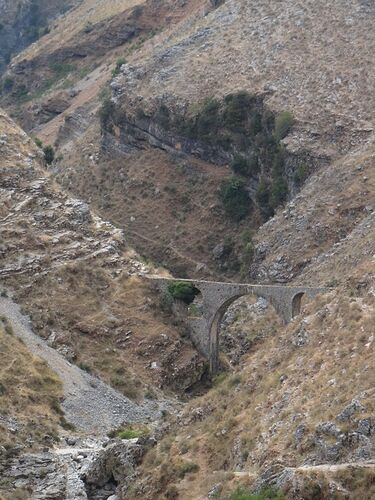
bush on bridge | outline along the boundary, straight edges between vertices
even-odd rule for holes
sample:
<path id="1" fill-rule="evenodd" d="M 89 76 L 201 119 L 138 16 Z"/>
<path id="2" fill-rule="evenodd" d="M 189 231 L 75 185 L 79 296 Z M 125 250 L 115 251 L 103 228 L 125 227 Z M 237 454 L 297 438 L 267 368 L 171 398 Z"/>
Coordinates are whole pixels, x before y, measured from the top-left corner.
<path id="1" fill-rule="evenodd" d="M 181 300 L 187 304 L 191 304 L 196 296 L 200 293 L 198 289 L 192 284 L 188 282 L 173 282 L 169 283 L 168 287 L 168 291 L 171 296 L 174 300 Z"/>

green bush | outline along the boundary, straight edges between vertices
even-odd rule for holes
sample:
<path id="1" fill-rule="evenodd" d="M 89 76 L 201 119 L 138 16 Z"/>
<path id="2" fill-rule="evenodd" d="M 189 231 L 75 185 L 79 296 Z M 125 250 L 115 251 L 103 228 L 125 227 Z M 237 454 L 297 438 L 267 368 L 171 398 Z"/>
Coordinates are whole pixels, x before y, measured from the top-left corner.
<path id="1" fill-rule="evenodd" d="M 49 67 L 50 67 L 51 71 L 55 74 L 54 78 L 57 80 L 63 78 L 76 69 L 76 66 L 71 64 L 60 62 L 54 62 L 56 63 L 51 63 Z"/>
<path id="2" fill-rule="evenodd" d="M 178 475 L 181 479 L 185 477 L 186 474 L 197 472 L 199 469 L 199 465 L 195 463 L 191 462 L 184 462 L 179 466 L 177 471 Z"/>
<path id="3" fill-rule="evenodd" d="M 168 292 L 173 299 L 177 300 L 181 300 L 187 304 L 191 304 L 196 296 L 200 293 L 199 290 L 190 283 L 180 281 L 182 282 L 170 282 L 168 285 Z"/>
<path id="4" fill-rule="evenodd" d="M 35 144 L 41 149 L 43 149 L 43 144 L 41 140 L 37 137 L 35 137 L 34 140 Z"/>
<path id="5" fill-rule="evenodd" d="M 102 104 L 99 110 L 99 117 L 103 128 L 107 128 L 109 123 L 110 119 L 114 113 L 115 109 L 114 103 L 111 101 L 110 97 L 106 96 L 105 96 L 102 102 Z"/>
<path id="6" fill-rule="evenodd" d="M 219 116 L 220 106 L 220 102 L 216 99 L 211 98 L 211 99 L 206 100 L 200 113 L 197 118 L 196 125 L 196 133 L 199 139 L 203 139 L 207 138 L 210 140 L 212 140 L 211 134 L 215 133 L 219 125 L 220 118 Z"/>
<path id="7" fill-rule="evenodd" d="M 253 105 L 254 99 L 251 95 L 246 92 L 239 92 L 239 93 L 227 95 L 224 100 L 225 102 L 225 107 L 223 115 L 224 125 L 231 129 L 237 129 L 244 123 L 247 118 L 249 109 Z"/>
<path id="8" fill-rule="evenodd" d="M 270 191 L 270 187 L 269 185 L 264 178 L 262 178 L 258 186 L 256 194 L 256 200 L 259 206 L 266 216 L 268 216 L 272 215 L 273 211 L 270 202 L 271 195 Z"/>
<path id="9" fill-rule="evenodd" d="M 127 430 L 123 430 L 118 433 L 118 437 L 125 440 L 128 439 L 133 439 L 141 437 L 145 435 L 144 431 L 140 430 L 126 429 Z"/>
<path id="10" fill-rule="evenodd" d="M 116 62 L 115 68 L 113 69 L 112 74 L 113 77 L 117 76 L 120 72 L 121 68 L 122 65 L 126 64 L 126 60 L 123 58 L 119 58 Z"/>
<path id="11" fill-rule="evenodd" d="M 251 176 L 259 172 L 259 163 L 258 156 L 255 154 L 248 158 L 241 155 L 235 155 L 231 165 L 232 170 L 237 174 L 245 176 Z"/>
<path id="12" fill-rule="evenodd" d="M 287 199 L 288 191 L 288 186 L 286 180 L 282 177 L 280 176 L 275 179 L 272 184 L 271 193 L 271 200 L 270 198 L 272 208 L 275 208 L 285 201 Z"/>
<path id="13" fill-rule="evenodd" d="M 251 264 L 252 260 L 253 261 L 255 250 L 254 244 L 251 241 L 245 244 L 243 251 L 242 256 L 243 263 L 247 265 Z"/>
<path id="14" fill-rule="evenodd" d="M 159 305 L 162 311 L 167 314 L 171 314 L 173 305 L 173 297 L 169 292 L 168 290 L 163 292 L 160 296 Z"/>
<path id="15" fill-rule="evenodd" d="M 297 168 L 294 177 L 295 182 L 299 185 L 301 185 L 307 178 L 309 174 L 309 168 L 307 164 L 305 163 L 300 163 Z"/>
<path id="16" fill-rule="evenodd" d="M 46 163 L 50 165 L 53 161 L 55 157 L 55 155 L 54 148 L 50 145 L 46 145 L 48 146 L 43 147 L 44 156 Z"/>
<path id="17" fill-rule="evenodd" d="M 239 177 L 234 176 L 223 181 L 220 190 L 220 197 L 227 215 L 234 221 L 239 221 L 245 217 L 249 213 L 251 205 L 251 201 L 245 186 L 245 182 Z"/>
<path id="18" fill-rule="evenodd" d="M 154 116 L 154 118 L 158 124 L 160 124 L 163 128 L 168 129 L 169 129 L 170 123 L 170 112 L 168 108 L 168 107 L 163 104 L 161 104 L 158 108 L 157 112 Z"/>
<path id="19" fill-rule="evenodd" d="M 274 134 L 277 140 L 281 140 L 287 136 L 290 130 L 293 125 L 294 121 L 293 115 L 289 112 L 287 111 L 283 111 L 277 115 L 275 122 L 275 129 Z"/>

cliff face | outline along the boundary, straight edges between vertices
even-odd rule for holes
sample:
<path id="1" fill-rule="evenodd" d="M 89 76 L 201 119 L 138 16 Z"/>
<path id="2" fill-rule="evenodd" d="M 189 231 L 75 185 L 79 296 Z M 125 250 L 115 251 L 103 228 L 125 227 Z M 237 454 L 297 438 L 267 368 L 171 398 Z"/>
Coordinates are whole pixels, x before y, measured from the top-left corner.
<path id="1" fill-rule="evenodd" d="M 15 2 L 11 0 L 1 0 L 0 5 L 0 72 L 2 72 L 12 57 L 30 44 L 36 41 L 49 31 L 49 22 L 61 14 L 67 11 L 79 3 L 79 0 L 23 0 L 19 2 Z"/>

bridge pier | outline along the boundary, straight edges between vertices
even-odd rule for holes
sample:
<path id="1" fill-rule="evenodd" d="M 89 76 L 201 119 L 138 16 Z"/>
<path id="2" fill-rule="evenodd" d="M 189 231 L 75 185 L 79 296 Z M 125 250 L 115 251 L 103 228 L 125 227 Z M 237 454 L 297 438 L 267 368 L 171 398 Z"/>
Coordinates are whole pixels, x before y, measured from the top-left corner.
<path id="1" fill-rule="evenodd" d="M 313 298 L 322 293 L 327 292 L 329 288 L 277 285 L 259 285 L 213 282 L 206 281 L 166 278 L 150 277 L 157 285 L 160 291 L 165 291 L 171 281 L 190 283 L 202 293 L 202 317 L 190 318 L 191 338 L 198 351 L 209 360 L 210 372 L 213 376 L 219 369 L 219 332 L 222 319 L 227 309 L 234 301 L 243 296 L 250 295 L 262 297 L 272 304 L 285 323 L 290 322 L 300 311 L 302 298 L 305 294 L 309 298 Z"/>

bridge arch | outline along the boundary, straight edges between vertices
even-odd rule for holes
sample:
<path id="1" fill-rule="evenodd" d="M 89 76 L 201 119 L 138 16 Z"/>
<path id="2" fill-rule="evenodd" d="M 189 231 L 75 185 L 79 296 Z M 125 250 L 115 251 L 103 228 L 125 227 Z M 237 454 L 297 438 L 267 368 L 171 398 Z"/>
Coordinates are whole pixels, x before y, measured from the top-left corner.
<path id="1" fill-rule="evenodd" d="M 305 292 L 298 292 L 292 299 L 292 318 L 293 318 L 299 315 L 301 311 L 302 301 L 303 297 L 305 296 Z"/>
<path id="2" fill-rule="evenodd" d="M 227 299 L 219 306 L 210 323 L 209 328 L 210 350 L 210 355 L 209 359 L 210 363 L 210 373 L 217 373 L 219 370 L 219 338 L 222 321 L 226 312 L 228 311 L 229 307 L 239 299 L 243 297 L 253 297 L 256 299 L 263 298 L 276 312 L 283 322 L 285 322 L 283 311 L 280 308 L 278 303 L 274 303 L 272 297 L 268 297 L 267 294 L 257 293 L 251 290 L 246 290 L 241 293 L 234 295 Z"/>

